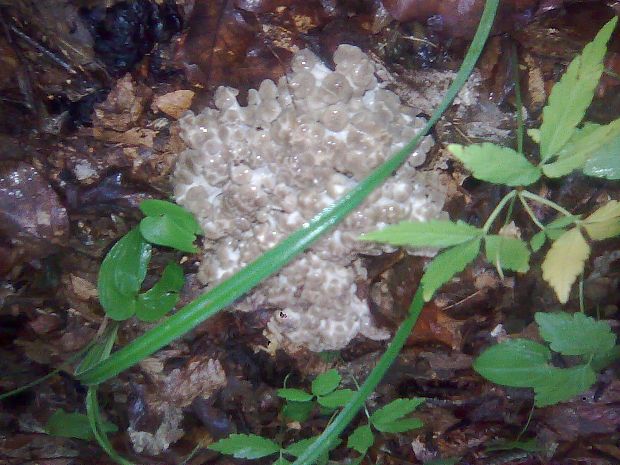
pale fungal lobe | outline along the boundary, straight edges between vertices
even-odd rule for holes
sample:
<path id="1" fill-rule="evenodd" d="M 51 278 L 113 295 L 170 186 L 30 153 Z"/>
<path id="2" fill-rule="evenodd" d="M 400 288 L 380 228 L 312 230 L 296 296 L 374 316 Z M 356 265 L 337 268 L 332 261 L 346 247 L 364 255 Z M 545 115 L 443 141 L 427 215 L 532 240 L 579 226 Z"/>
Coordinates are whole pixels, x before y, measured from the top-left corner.
<path id="1" fill-rule="evenodd" d="M 296 53 L 292 61 L 292 72 L 278 81 L 264 80 L 257 90 L 249 90 L 247 107 L 238 104 L 236 88 L 220 87 L 215 94 L 215 109 L 209 108 L 198 114 L 189 113 L 180 120 L 184 138 L 189 147 L 179 158 L 173 180 L 176 200 L 196 215 L 205 233 L 205 250 L 198 277 L 205 285 L 214 286 L 259 256 L 334 202 L 412 138 L 426 123 L 413 109 L 402 105 L 398 97 L 377 82 L 374 63 L 356 46 L 340 45 L 334 55 L 335 70 L 331 71 L 308 49 Z M 434 141 L 427 136 L 401 168 L 379 188 L 334 231 L 234 306 L 247 312 L 265 305 L 280 307 L 268 325 L 270 341 L 286 346 L 299 345 L 317 351 L 341 349 L 359 333 L 375 339 L 388 336 L 373 324 L 367 304 L 356 295 L 356 280 L 365 279 L 365 271 L 357 259 L 359 254 L 378 254 L 390 248 L 357 240 L 359 234 L 405 220 L 423 220 L 440 216 L 445 195 L 434 174 L 416 172 Z"/>

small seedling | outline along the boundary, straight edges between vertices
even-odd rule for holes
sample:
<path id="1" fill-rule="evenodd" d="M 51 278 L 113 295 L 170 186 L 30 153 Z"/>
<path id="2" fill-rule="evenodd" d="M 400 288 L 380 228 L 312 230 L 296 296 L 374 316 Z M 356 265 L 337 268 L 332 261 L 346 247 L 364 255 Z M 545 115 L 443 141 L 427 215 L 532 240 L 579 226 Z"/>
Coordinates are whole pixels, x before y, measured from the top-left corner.
<path id="1" fill-rule="evenodd" d="M 407 416 L 423 403 L 425 399 L 403 399 L 399 398 L 368 416 L 368 422 L 355 429 L 348 439 L 347 447 L 361 453 L 359 457 L 353 460 L 352 464 L 360 464 L 367 451 L 374 443 L 374 434 L 372 429 L 384 433 L 400 433 L 421 427 L 423 422 L 416 418 L 407 418 Z M 330 411 L 345 405 L 355 392 L 350 389 L 338 389 L 342 380 L 336 369 L 331 369 L 315 378 L 311 385 L 311 392 L 295 388 L 283 388 L 278 390 L 278 395 L 287 401 L 281 414 L 290 419 L 290 409 L 293 404 L 293 413 L 303 412 L 302 419 L 292 418 L 298 421 L 304 421 L 308 419 L 315 404 Z M 292 463 L 285 457 L 299 457 L 318 437 L 313 437 L 298 441 L 286 447 L 282 446 L 270 439 L 251 434 L 233 434 L 211 445 L 209 449 L 237 458 L 256 459 L 272 455 L 279 454 L 279 458 L 271 465 L 283 465 Z M 328 454 L 323 454 L 318 464 L 327 463 Z M 330 450 L 338 446 L 341 440 L 331 443 Z"/>
<path id="2" fill-rule="evenodd" d="M 541 337 L 548 343 L 551 350 L 565 356 L 574 356 L 580 359 L 581 363 L 568 368 L 558 368 L 551 363 L 552 353 L 547 346 L 527 339 L 513 339 L 491 347 L 484 351 L 474 362 L 474 369 L 484 377 L 495 383 L 512 387 L 533 388 L 535 392 L 535 406 L 542 407 L 565 401 L 589 389 L 596 380 L 596 372 L 602 369 L 615 358 L 618 348 L 615 335 L 608 324 L 589 317 L 580 312 L 572 314 L 562 312 L 556 313 L 537 312 L 535 316 Z"/>

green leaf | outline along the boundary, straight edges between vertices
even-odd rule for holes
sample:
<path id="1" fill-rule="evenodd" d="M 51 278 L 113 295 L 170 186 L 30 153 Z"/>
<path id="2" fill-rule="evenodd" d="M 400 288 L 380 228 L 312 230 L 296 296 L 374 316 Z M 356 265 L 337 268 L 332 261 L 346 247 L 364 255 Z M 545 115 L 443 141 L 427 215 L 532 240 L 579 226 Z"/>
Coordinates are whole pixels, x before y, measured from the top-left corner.
<path id="1" fill-rule="evenodd" d="M 596 240 L 602 240 L 614 237 L 620 234 L 620 202 L 616 200 L 611 200 L 597 210 L 583 221 L 583 225 L 591 239 Z"/>
<path id="2" fill-rule="evenodd" d="M 542 450 L 538 443 L 536 439 L 530 439 L 526 441 L 500 441 L 492 443 L 487 446 L 485 450 L 488 452 L 498 451 L 521 450 L 528 452 L 536 452 Z"/>
<path id="3" fill-rule="evenodd" d="M 381 430 L 376 424 L 382 424 L 389 423 L 402 418 L 414 411 L 426 401 L 422 398 L 398 398 L 377 410 L 370 416 L 370 421 L 376 429 Z"/>
<path id="4" fill-rule="evenodd" d="M 615 346 L 616 337 L 608 324 L 578 312 L 571 314 L 563 312 L 557 313 L 550 313 L 536 312 L 535 317 L 541 337 L 550 344 L 551 349 L 564 355 L 594 355 L 607 352 Z"/>
<path id="5" fill-rule="evenodd" d="M 269 439 L 253 434 L 231 434 L 226 438 L 218 441 L 210 445 L 208 449 L 227 455 L 231 455 L 235 458 L 248 459 L 256 459 L 271 455 L 280 451 L 280 447 L 274 442 Z"/>
<path id="6" fill-rule="evenodd" d="M 541 266 L 543 273 L 543 277 L 551 286 L 555 291 L 558 298 L 561 303 L 566 303 L 570 294 L 570 290 L 577 277 L 583 270 L 587 259 L 590 253 L 590 248 L 578 228 L 576 228 L 563 233 L 558 239 L 554 241 Z"/>
<path id="7" fill-rule="evenodd" d="M 586 45 L 582 53 L 573 60 L 559 82 L 554 86 L 550 95 L 548 104 L 543 110 L 543 122 L 540 128 L 540 146 L 541 158 L 543 162 L 549 159 L 565 145 L 574 133 L 575 129 L 582 119 L 593 98 L 595 89 L 598 84 L 603 68 L 603 61 L 606 51 L 606 45 L 616 24 L 618 18 L 614 18 L 601 29 L 593 41 Z"/>
<path id="8" fill-rule="evenodd" d="M 539 380 L 544 379 L 551 366 L 549 364 L 551 353 L 545 346 L 526 339 L 514 339 L 493 346 L 485 350 L 473 363 L 474 370 L 487 379 L 497 384 L 515 387 L 533 387 Z"/>
<path id="9" fill-rule="evenodd" d="M 475 259 L 479 252 L 480 248 L 481 239 L 479 238 L 474 240 L 455 246 L 437 255 L 430 263 L 427 267 L 421 281 L 424 290 L 423 295 L 425 301 L 429 301 L 437 289 L 450 280 L 456 274 L 464 270 L 467 265 Z"/>
<path id="10" fill-rule="evenodd" d="M 80 413 L 72 413 L 66 412 L 61 408 L 52 414 L 45 426 L 45 432 L 50 435 L 61 437 L 88 440 L 94 440 L 95 436 L 90 426 L 88 417 Z M 118 431 L 116 425 L 106 421 L 103 425 L 103 430 L 105 433 Z"/>
<path id="11" fill-rule="evenodd" d="M 606 368 L 620 358 L 620 345 L 616 345 L 610 350 L 604 353 L 600 353 L 595 355 L 591 360 L 590 365 L 595 372 L 599 372 Z"/>
<path id="12" fill-rule="evenodd" d="M 290 401 L 303 402 L 307 402 L 312 400 L 314 396 L 307 392 L 300 389 L 290 388 L 282 388 L 277 390 L 277 395 L 280 397 Z"/>
<path id="13" fill-rule="evenodd" d="M 542 248 L 546 241 L 546 236 L 545 231 L 540 231 L 534 235 L 531 239 L 530 242 L 530 246 L 533 252 L 536 252 Z"/>
<path id="14" fill-rule="evenodd" d="M 611 141 L 609 143 L 590 155 L 583 168 L 584 174 L 590 176 L 612 180 L 616 180 L 620 179 L 620 137 L 617 136 Z"/>
<path id="15" fill-rule="evenodd" d="M 524 186 L 529 185 L 537 181 L 541 175 L 540 169 L 531 163 L 522 155 L 512 149 L 489 143 L 470 145 L 465 147 L 457 144 L 448 144 L 448 150 L 465 165 L 477 179 L 496 184 L 501 184 L 509 186 Z"/>
<path id="16" fill-rule="evenodd" d="M 324 396 L 320 396 L 316 399 L 321 406 L 332 409 L 334 408 L 343 407 L 352 397 L 355 392 L 350 389 L 339 389 Z"/>
<path id="17" fill-rule="evenodd" d="M 179 293 L 184 284 L 183 268 L 174 262 L 170 262 L 165 268 L 159 281 L 149 290 L 139 295 L 136 307 L 136 316 L 141 320 L 147 322 L 153 322 L 158 320 L 173 308 L 179 300 Z"/>
<path id="18" fill-rule="evenodd" d="M 373 445 L 374 441 L 374 436 L 371 429 L 370 425 L 366 424 L 358 427 L 354 430 L 352 434 L 348 437 L 347 447 L 353 449 L 362 454 L 365 454 L 368 449 Z"/>
<path id="19" fill-rule="evenodd" d="M 563 229 L 567 226 L 572 225 L 581 218 L 581 215 L 568 215 L 564 216 L 560 216 L 545 226 L 545 229 L 549 230 L 550 229 Z"/>
<path id="20" fill-rule="evenodd" d="M 324 396 L 329 393 L 335 390 L 339 385 L 341 381 L 341 377 L 336 369 L 331 369 L 316 377 L 313 381 L 311 385 L 311 391 L 316 397 Z"/>
<path id="21" fill-rule="evenodd" d="M 361 240 L 375 241 L 399 246 L 422 247 L 435 247 L 442 248 L 460 244 L 482 235 L 482 230 L 461 221 L 456 222 L 448 221 L 432 220 L 427 222 L 402 222 L 398 224 L 389 226 L 381 230 L 368 233 L 361 236 Z"/>
<path id="22" fill-rule="evenodd" d="M 197 252 L 197 248 L 193 243 L 196 237 L 194 233 L 185 229 L 180 224 L 176 223 L 174 218 L 167 215 L 159 217 L 147 217 L 142 219 L 139 226 L 140 231 L 146 240 L 154 244 L 170 247 L 184 252 L 193 253 Z"/>
<path id="23" fill-rule="evenodd" d="M 291 465 L 292 462 L 291 462 L 286 459 L 282 457 L 279 457 L 277 460 L 272 463 L 272 465 Z"/>
<path id="24" fill-rule="evenodd" d="M 550 367 L 545 378 L 541 379 L 534 387 L 535 393 L 535 406 L 542 407 L 559 403 L 568 400 L 590 388 L 596 382 L 596 374 L 589 365 L 581 365 L 565 369 Z"/>
<path id="25" fill-rule="evenodd" d="M 527 130 L 527 133 L 530 137 L 535 143 L 540 144 L 540 131 L 541 130 L 532 128 Z"/>
<path id="26" fill-rule="evenodd" d="M 529 268 L 529 264 L 530 252 L 525 242 L 520 239 L 498 235 L 489 235 L 485 237 L 486 252 L 486 256 L 489 263 L 501 269 L 506 269 L 518 272 L 526 272 Z"/>
<path id="27" fill-rule="evenodd" d="M 133 229 L 118 241 L 110 250 L 101 264 L 98 277 L 98 292 L 100 302 L 106 313 L 111 319 L 119 321 L 127 319 L 135 313 L 136 298 L 146 274 L 151 255 L 151 245 L 145 242 L 138 229 Z"/>
<path id="28" fill-rule="evenodd" d="M 174 203 L 161 200 L 149 199 L 141 202 L 139 207 L 143 214 L 148 217 L 152 217 L 169 216 L 183 229 L 197 235 L 202 233 L 200 226 L 193 215 L 184 208 Z"/>
<path id="29" fill-rule="evenodd" d="M 421 419 L 415 418 L 405 418 L 386 423 L 373 423 L 373 426 L 379 431 L 386 433 L 401 433 L 422 427 L 424 424 Z"/>
<path id="30" fill-rule="evenodd" d="M 299 457 L 304 451 L 318 439 L 318 436 L 312 436 L 312 437 L 301 440 L 289 445 L 284 451 L 285 453 L 295 457 Z M 342 441 L 336 437 L 329 446 L 329 450 L 332 450 L 338 446 Z"/>
<path id="31" fill-rule="evenodd" d="M 596 126 L 593 130 L 578 134 L 576 138 L 572 140 L 559 152 L 557 160 L 551 163 L 542 166 L 542 170 L 545 175 L 551 178 L 555 178 L 567 175 L 574 170 L 583 168 L 589 159 L 596 154 L 606 150 L 620 136 L 620 119 L 603 126 Z"/>
<path id="32" fill-rule="evenodd" d="M 285 418 L 302 423 L 306 421 L 309 417 L 311 413 L 314 406 L 313 402 L 302 402 L 288 401 L 285 405 L 282 410 L 282 414 Z"/>

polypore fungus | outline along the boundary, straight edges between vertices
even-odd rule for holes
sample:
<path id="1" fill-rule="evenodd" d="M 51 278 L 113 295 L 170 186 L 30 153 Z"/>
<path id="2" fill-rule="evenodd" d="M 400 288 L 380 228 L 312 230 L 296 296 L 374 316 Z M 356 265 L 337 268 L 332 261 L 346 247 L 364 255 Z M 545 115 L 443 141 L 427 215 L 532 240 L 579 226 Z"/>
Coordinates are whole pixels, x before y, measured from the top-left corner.
<path id="1" fill-rule="evenodd" d="M 396 95 L 378 83 L 373 62 L 356 46 L 340 45 L 334 55 L 335 71 L 330 71 L 311 51 L 303 50 L 294 55 L 291 73 L 277 82 L 265 79 L 257 90 L 249 90 L 247 106 L 238 105 L 236 88 L 220 87 L 215 94 L 215 109 L 208 108 L 199 114 L 188 113 L 180 122 L 188 148 L 179 158 L 174 176 L 175 199 L 196 215 L 205 233 L 204 258 L 200 266 L 199 279 L 210 286 L 216 285 L 256 258 L 338 199 L 396 151 L 404 146 L 426 122 L 411 108 L 403 106 Z M 356 240 L 361 233 L 405 220 L 422 220 L 439 216 L 445 195 L 433 175 L 416 172 L 434 141 L 427 136 L 404 165 L 337 228 L 234 306 L 247 312 L 268 305 L 280 308 L 268 324 L 271 342 L 300 345 L 316 351 L 341 349 L 357 334 L 379 339 L 388 335 L 373 324 L 367 304 L 356 295 L 356 281 L 366 276 L 357 259 L 358 254 L 379 254 L 389 248 Z"/>

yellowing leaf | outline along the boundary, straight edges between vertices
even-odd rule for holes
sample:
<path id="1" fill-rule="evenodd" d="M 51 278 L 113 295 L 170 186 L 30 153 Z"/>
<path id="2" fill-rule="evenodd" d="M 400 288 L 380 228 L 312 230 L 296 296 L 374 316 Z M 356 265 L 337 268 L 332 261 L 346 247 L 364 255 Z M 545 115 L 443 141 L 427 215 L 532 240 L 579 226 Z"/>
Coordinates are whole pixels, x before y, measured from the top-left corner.
<path id="1" fill-rule="evenodd" d="M 550 95 L 548 104 L 543 110 L 543 122 L 540 128 L 540 144 L 541 158 L 543 162 L 555 155 L 568 141 L 572 136 L 577 126 L 583 118 L 586 110 L 591 102 L 603 69 L 603 59 L 607 49 L 606 45 L 617 23 L 617 18 L 615 17 L 601 29 L 592 42 L 586 45 L 582 53 L 573 60 L 559 82 L 554 86 Z"/>
<path id="2" fill-rule="evenodd" d="M 568 299 L 571 288 L 577 277 L 583 270 L 585 261 L 589 256 L 590 252 L 590 248 L 580 231 L 575 228 L 561 235 L 552 245 L 546 256 L 542 265 L 543 277 L 551 286 L 555 291 L 558 298 L 561 303 L 566 303 Z"/>
<path id="3" fill-rule="evenodd" d="M 583 221 L 583 225 L 591 239 L 596 240 L 602 240 L 620 235 L 620 202 L 616 200 L 612 200 L 601 207 Z"/>
<path id="4" fill-rule="evenodd" d="M 488 143 L 465 146 L 450 144 L 447 149 L 469 169 L 476 178 L 488 182 L 510 186 L 522 186 L 529 185 L 537 181 L 541 175 L 540 169 L 532 164 L 521 154 L 512 149 Z"/>

